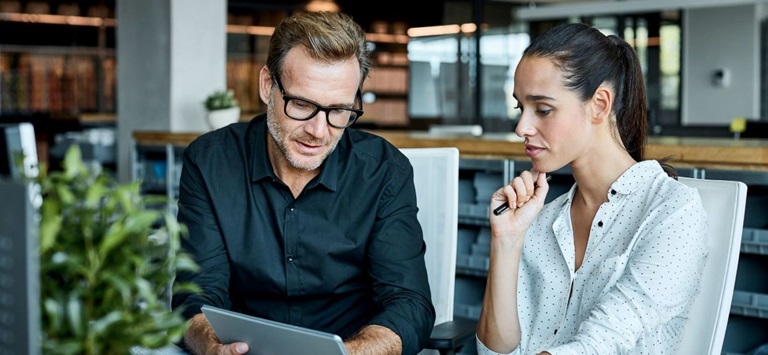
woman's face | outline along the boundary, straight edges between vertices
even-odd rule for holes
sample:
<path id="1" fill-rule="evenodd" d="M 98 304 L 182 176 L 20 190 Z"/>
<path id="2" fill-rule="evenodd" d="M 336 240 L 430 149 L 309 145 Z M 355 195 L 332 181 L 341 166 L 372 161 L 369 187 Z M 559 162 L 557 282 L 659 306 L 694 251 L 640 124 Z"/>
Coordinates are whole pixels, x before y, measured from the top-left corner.
<path id="1" fill-rule="evenodd" d="M 593 131 L 588 114 L 588 107 L 575 93 L 565 86 L 562 72 L 551 59 L 526 55 L 518 64 L 515 75 L 514 95 L 522 112 L 515 130 L 516 134 L 525 140 L 525 152 L 532 160 L 534 169 L 540 172 L 549 172 L 559 169 L 584 155 L 592 142 Z"/>

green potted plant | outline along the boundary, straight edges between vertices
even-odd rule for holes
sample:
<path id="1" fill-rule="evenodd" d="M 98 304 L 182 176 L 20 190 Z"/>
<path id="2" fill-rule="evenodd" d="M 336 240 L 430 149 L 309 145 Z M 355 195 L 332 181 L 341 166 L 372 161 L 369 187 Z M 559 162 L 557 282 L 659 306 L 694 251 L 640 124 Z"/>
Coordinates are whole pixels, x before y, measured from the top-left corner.
<path id="1" fill-rule="evenodd" d="M 29 178 L 39 186 L 43 201 L 40 210 L 40 252 L 42 351 L 47 354 L 129 354 L 133 347 L 158 349 L 181 340 L 187 325 L 179 310 L 169 311 L 170 289 L 197 292 L 195 284 L 173 284 L 173 277 L 177 271 L 196 270 L 197 266 L 191 258 L 180 251 L 180 239 L 187 232 L 165 208 L 151 208 L 154 204 L 165 207 L 162 199 L 151 199 L 142 195 L 139 182 L 118 184 L 98 166 L 90 166 L 83 163 L 78 145 L 74 145 L 66 151 L 61 171 L 48 172 L 42 164 L 37 176 Z"/>
<path id="2" fill-rule="evenodd" d="M 225 91 L 215 91 L 206 98 L 204 105 L 208 112 L 207 117 L 207 121 L 212 129 L 217 129 L 238 121 L 240 118 L 240 109 L 238 101 L 235 99 L 233 90 L 229 89 Z"/>

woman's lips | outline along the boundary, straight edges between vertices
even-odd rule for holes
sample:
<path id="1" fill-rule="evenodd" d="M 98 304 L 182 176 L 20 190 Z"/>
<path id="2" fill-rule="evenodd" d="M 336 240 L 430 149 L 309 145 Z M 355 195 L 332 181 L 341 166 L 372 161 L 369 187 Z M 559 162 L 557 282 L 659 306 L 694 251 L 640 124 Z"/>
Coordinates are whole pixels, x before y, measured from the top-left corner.
<path id="1" fill-rule="evenodd" d="M 545 149 L 543 148 L 532 145 L 525 144 L 525 153 L 530 157 L 534 157 L 541 153 Z"/>

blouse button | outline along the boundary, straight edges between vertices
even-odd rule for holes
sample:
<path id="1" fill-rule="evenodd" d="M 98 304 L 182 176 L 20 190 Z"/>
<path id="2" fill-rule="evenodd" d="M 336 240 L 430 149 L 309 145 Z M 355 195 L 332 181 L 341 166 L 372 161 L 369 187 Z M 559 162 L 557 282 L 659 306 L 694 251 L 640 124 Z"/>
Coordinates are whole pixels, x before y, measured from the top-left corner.
<path id="1" fill-rule="evenodd" d="M 617 192 L 615 192 L 617 191 L 612 189 L 611 191 L 611 195 L 616 195 Z"/>
<path id="2" fill-rule="evenodd" d="M 601 221 L 599 221 L 598 224 L 599 227 L 602 227 L 603 226 L 603 222 Z"/>

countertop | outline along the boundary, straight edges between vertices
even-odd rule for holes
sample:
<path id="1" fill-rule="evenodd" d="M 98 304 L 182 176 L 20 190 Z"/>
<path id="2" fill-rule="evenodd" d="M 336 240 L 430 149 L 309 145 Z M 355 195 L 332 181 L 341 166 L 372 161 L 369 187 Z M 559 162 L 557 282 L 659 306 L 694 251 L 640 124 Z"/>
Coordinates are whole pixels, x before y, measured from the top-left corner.
<path id="1" fill-rule="evenodd" d="M 677 167 L 686 167 L 745 170 L 768 170 L 768 140 L 754 139 L 710 138 L 686 137 L 661 137 L 653 136 L 648 139 L 646 151 L 646 159 L 671 158 L 670 163 Z M 422 131 L 371 130 L 370 132 L 381 136 L 400 148 L 441 147 L 453 146 L 459 149 L 461 156 L 466 158 L 513 159 L 525 160 L 529 159 L 524 153 L 523 140 L 512 133 L 487 133 L 480 136 L 474 136 L 466 134 L 432 134 Z M 198 132 L 175 133 L 155 131 L 135 131 L 132 137 L 137 145 L 163 145 L 186 146 L 202 133 Z"/>

